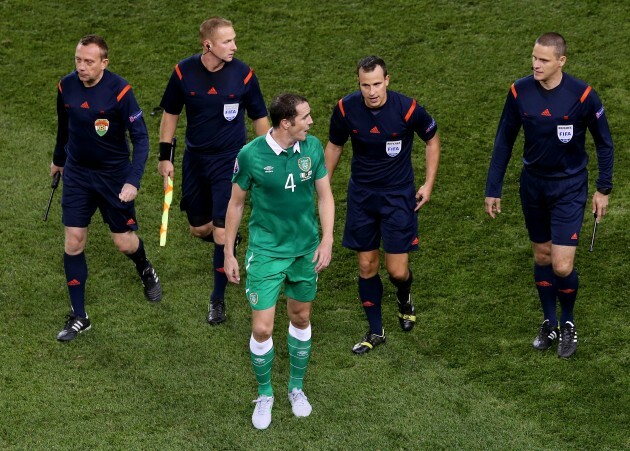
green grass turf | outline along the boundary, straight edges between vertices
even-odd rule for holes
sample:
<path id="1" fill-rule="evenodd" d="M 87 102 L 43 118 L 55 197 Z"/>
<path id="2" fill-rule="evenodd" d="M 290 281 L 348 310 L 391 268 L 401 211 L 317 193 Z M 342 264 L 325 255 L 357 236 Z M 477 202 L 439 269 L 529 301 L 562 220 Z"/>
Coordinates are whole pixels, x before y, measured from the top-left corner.
<path id="1" fill-rule="evenodd" d="M 138 2 L 54 2 L 9 0 L 0 2 L 0 149 L 3 165 L 0 204 L 0 449 L 580 449 L 629 449 L 628 267 L 630 203 L 627 130 L 630 62 L 627 3 L 611 1 L 422 1 L 358 2 L 308 1 Z M 294 419 L 284 394 L 288 375 L 285 306 L 279 305 L 275 337 L 277 352 L 273 379 L 277 397 L 271 429 L 256 432 L 249 421 L 256 387 L 248 359 L 249 311 L 241 286 L 227 289 L 228 323 L 213 329 L 204 323 L 210 285 L 211 247 L 189 236 L 185 216 L 173 208 L 167 246 L 157 246 L 162 197 L 161 182 L 155 171 L 159 117 L 146 116 L 153 148 L 136 206 L 146 248 L 163 281 L 165 301 L 160 305 L 148 305 L 130 262 L 116 251 L 99 216 L 95 215 L 86 252 L 91 276 L 86 290 L 93 329 L 66 346 L 54 341 L 68 306 L 62 266 L 63 233 L 58 191 L 47 224 L 41 221 L 50 190 L 48 172 L 56 131 L 55 101 L 57 80 L 73 69 L 73 53 L 78 37 L 91 32 L 103 34 L 110 45 L 110 69 L 129 79 L 146 114 L 158 104 L 174 63 L 198 50 L 197 30 L 202 20 L 216 13 L 234 20 L 240 57 L 256 70 L 267 101 L 282 91 L 296 91 L 309 97 L 315 122 L 313 133 L 326 143 L 329 115 L 337 99 L 356 88 L 353 68 L 360 57 L 377 53 L 388 62 L 392 88 L 417 98 L 437 120 L 443 145 L 442 161 L 432 201 L 421 213 L 421 251 L 411 257 L 419 325 L 407 335 L 398 329 L 393 288 L 386 282 L 383 312 L 389 342 L 367 356 L 355 357 L 349 350 L 367 329 L 356 294 L 356 256 L 340 246 L 350 150 L 346 149 L 334 180 L 337 212 L 334 264 L 322 274 L 313 319 L 313 353 L 305 387 L 315 409 L 310 419 Z M 532 261 L 517 194 L 521 138 L 508 169 L 500 219 L 491 222 L 483 212 L 483 190 L 496 126 L 509 84 L 529 72 L 531 47 L 538 34 L 552 29 L 564 33 L 569 45 L 567 72 L 591 82 L 604 102 L 616 147 L 615 185 L 609 213 L 600 225 L 593 254 L 586 251 L 593 220 L 587 211 L 577 261 L 581 284 L 576 314 L 580 337 L 579 353 L 569 361 L 558 360 L 554 351 L 538 353 L 530 345 L 541 317 L 532 278 Z M 422 146 L 417 142 L 418 181 L 423 174 Z M 179 200 L 181 175 L 177 172 L 174 204 Z M 594 156 L 590 164 L 592 193 L 596 171 Z M 183 139 L 184 119 L 177 134 Z"/>

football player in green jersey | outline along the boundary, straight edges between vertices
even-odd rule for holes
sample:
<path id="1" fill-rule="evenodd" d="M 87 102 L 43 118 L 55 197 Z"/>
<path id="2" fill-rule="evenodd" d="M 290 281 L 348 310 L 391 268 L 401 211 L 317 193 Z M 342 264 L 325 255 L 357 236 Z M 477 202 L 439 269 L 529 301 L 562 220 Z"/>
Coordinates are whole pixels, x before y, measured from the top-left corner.
<path id="1" fill-rule="evenodd" d="M 332 255 L 334 212 L 334 202 L 326 169 L 323 148 L 318 139 L 308 134 L 313 123 L 308 102 L 304 97 L 293 94 L 282 94 L 274 99 L 269 109 L 272 127 L 266 135 L 258 137 L 241 149 L 235 163 L 232 192 L 226 216 L 225 273 L 231 283 L 240 283 L 239 266 L 232 250 L 245 205 L 246 193 L 250 192 L 251 209 L 248 246 L 245 263 L 247 272 L 246 295 L 252 309 L 252 334 L 250 340 L 250 357 L 258 385 L 258 397 L 251 421 L 257 429 L 266 429 L 271 421 L 271 411 L 274 400 L 271 382 L 271 368 L 275 353 L 272 338 L 276 303 L 283 284 L 287 301 L 287 311 L 290 321 L 288 339 L 290 374 L 288 386 L 289 398 L 294 415 L 301 417 L 310 415 L 312 408 L 302 389 L 311 347 L 311 303 L 316 295 L 318 273 L 329 265 Z M 320 242 L 314 200 L 316 190 L 322 237 Z"/>

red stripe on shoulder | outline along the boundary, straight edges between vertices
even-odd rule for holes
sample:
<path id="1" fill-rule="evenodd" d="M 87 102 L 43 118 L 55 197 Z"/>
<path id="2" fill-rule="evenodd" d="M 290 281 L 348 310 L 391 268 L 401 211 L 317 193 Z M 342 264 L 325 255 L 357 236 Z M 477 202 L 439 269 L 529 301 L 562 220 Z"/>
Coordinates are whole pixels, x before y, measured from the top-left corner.
<path id="1" fill-rule="evenodd" d="M 131 85 L 127 84 L 123 89 L 118 95 L 117 97 L 117 101 L 120 102 L 122 99 L 131 88 Z"/>
<path id="2" fill-rule="evenodd" d="M 176 64 L 175 68 L 175 72 L 176 72 L 179 79 L 182 80 L 183 78 L 183 76 L 179 68 L 178 64 Z"/>
<path id="3" fill-rule="evenodd" d="M 580 99 L 581 104 L 582 103 L 585 101 L 592 89 L 592 87 L 590 86 L 588 86 L 582 95 Z"/>
<path id="4" fill-rule="evenodd" d="M 62 89 L 61 81 L 59 81 L 58 84 L 58 89 L 61 94 L 63 92 Z"/>
<path id="5" fill-rule="evenodd" d="M 243 83 L 244 85 L 248 84 L 248 83 L 251 79 L 253 75 L 253 71 L 250 67 L 250 70 L 248 74 L 245 78 Z"/>
<path id="6" fill-rule="evenodd" d="M 510 88 L 513 96 L 516 100 L 517 97 L 517 92 L 515 86 L 515 84 L 513 83 Z"/>
<path id="7" fill-rule="evenodd" d="M 343 117 L 345 117 L 346 114 L 345 111 L 343 104 L 343 99 L 340 99 L 338 103 L 340 111 Z"/>
<path id="8" fill-rule="evenodd" d="M 412 115 L 416 107 L 416 101 L 417 100 L 413 99 L 412 103 L 407 113 L 404 118 L 404 122 L 408 122 Z"/>

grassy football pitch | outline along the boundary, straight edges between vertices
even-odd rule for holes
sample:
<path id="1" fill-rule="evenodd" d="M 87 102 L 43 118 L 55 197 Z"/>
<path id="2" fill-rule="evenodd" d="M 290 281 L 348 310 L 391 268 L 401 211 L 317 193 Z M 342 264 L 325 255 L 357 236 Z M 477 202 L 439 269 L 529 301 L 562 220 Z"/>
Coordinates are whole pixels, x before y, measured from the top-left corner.
<path id="1" fill-rule="evenodd" d="M 630 5 L 617 1 L 408 1 L 260 1 L 172 2 L 3 0 L 0 4 L 0 149 L 3 171 L 0 181 L 0 449 L 501 449 L 629 449 L 629 300 L 630 202 L 629 135 Z M 392 89 L 414 97 L 436 118 L 442 143 L 442 161 L 431 201 L 420 213 L 421 247 L 411 258 L 418 323 L 412 333 L 404 334 L 398 327 L 394 291 L 384 271 L 383 315 L 388 342 L 366 356 L 354 356 L 349 349 L 367 330 L 357 291 L 356 255 L 341 247 L 351 150 L 347 145 L 332 185 L 337 207 L 333 264 L 322 274 L 313 317 L 313 352 L 304 388 L 315 409 L 308 419 L 294 419 L 285 393 L 288 372 L 286 308 L 281 300 L 276 317 L 274 379 L 276 398 L 270 430 L 255 431 L 250 420 L 256 388 L 248 356 L 250 314 L 242 285 L 227 288 L 228 323 L 212 329 L 204 322 L 211 283 L 212 247 L 190 236 L 185 215 L 173 207 L 167 246 L 157 245 L 162 203 L 161 179 L 156 173 L 159 115 L 152 116 L 175 63 L 199 50 L 198 25 L 210 15 L 222 15 L 234 21 L 240 58 L 255 69 L 267 102 L 283 90 L 301 93 L 309 99 L 315 124 L 311 132 L 326 144 L 330 114 L 337 99 L 356 89 L 355 64 L 363 56 L 376 53 L 387 61 Z M 556 358 L 555 349 L 540 353 L 530 347 L 542 317 L 532 276 L 533 261 L 517 195 L 522 136 L 518 139 L 506 177 L 501 216 L 492 222 L 483 211 L 484 185 L 496 127 L 511 82 L 529 73 L 532 42 L 544 31 L 562 32 L 568 43 L 567 72 L 592 84 L 604 103 L 615 144 L 614 188 L 608 213 L 598 228 L 594 252 L 587 252 L 593 220 L 588 208 L 576 262 L 581 279 L 575 318 L 581 342 L 577 354 L 569 362 Z M 68 345 L 55 340 L 69 305 L 62 264 L 63 234 L 58 190 L 47 223 L 41 221 L 50 191 L 49 167 L 56 136 L 56 83 L 72 69 L 77 39 L 90 32 L 104 35 L 110 47 L 110 70 L 128 79 L 145 114 L 152 148 L 137 204 L 141 235 L 164 286 L 164 300 L 159 306 L 147 304 L 131 262 L 116 251 L 98 213 L 94 216 L 86 251 L 89 268 L 86 302 L 93 328 Z M 185 120 L 180 121 L 174 207 L 181 196 L 181 158 Z M 423 145 L 416 139 L 415 174 L 420 185 L 424 172 Z M 589 135 L 590 194 L 595 188 L 597 169 L 593 142 Z"/>

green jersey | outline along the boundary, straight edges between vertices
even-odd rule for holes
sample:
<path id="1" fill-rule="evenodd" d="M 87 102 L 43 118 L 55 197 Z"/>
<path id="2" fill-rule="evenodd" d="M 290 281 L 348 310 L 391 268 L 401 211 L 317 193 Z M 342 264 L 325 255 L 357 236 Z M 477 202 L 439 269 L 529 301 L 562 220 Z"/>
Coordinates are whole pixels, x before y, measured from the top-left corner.
<path id="1" fill-rule="evenodd" d="M 314 197 L 315 181 L 327 176 L 323 149 L 321 143 L 315 136 L 308 135 L 305 141 L 297 143 L 289 149 L 283 149 L 274 141 L 269 131 L 266 136 L 258 137 L 243 147 L 237 157 L 232 182 L 238 184 L 243 190 L 250 191 L 251 211 L 249 226 L 250 235 L 248 248 L 263 255 L 282 258 L 301 256 L 313 252 L 319 243 L 318 223 L 316 218 Z"/>

